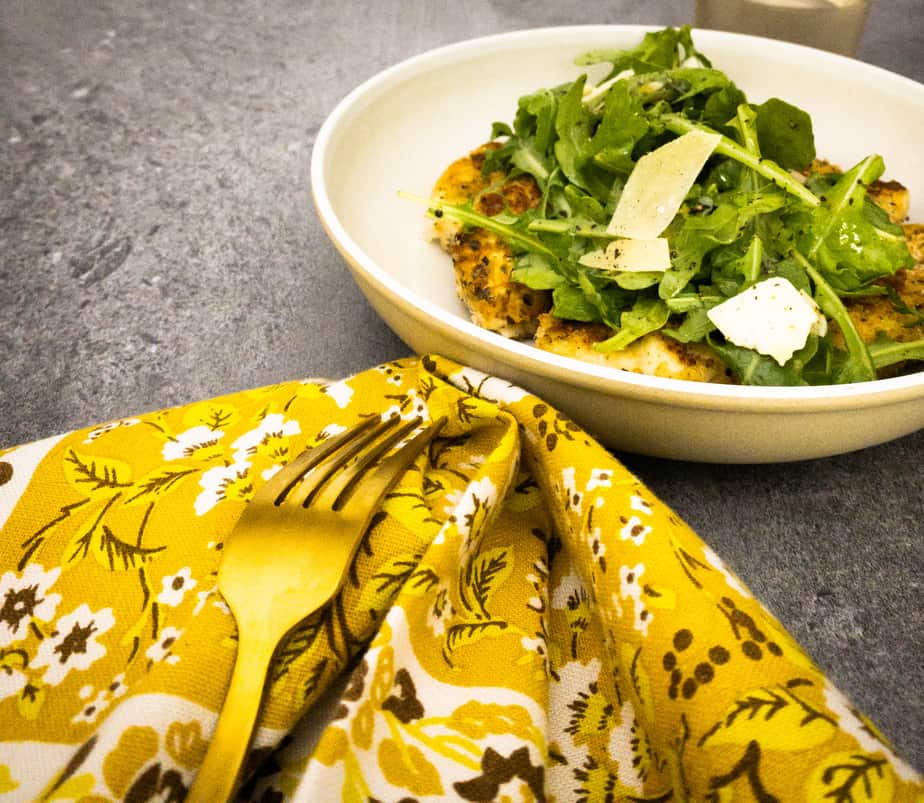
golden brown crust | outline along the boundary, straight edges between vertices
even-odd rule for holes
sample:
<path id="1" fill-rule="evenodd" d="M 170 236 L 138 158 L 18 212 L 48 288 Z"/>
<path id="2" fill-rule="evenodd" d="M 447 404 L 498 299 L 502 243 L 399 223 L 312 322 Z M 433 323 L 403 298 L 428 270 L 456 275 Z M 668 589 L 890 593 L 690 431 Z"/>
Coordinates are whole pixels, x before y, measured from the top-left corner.
<path id="1" fill-rule="evenodd" d="M 513 265 L 512 254 L 509 247 L 498 235 L 480 228 L 464 229 L 457 223 L 444 217 L 437 220 L 435 231 L 441 245 L 452 256 L 458 295 L 469 310 L 473 323 L 513 338 L 530 337 L 536 329 L 538 315 L 551 306 L 550 292 L 532 290 L 511 280 L 510 275 Z M 498 146 L 492 142 L 451 164 L 436 183 L 434 190 L 435 196 L 450 203 L 461 204 L 473 199 L 475 211 L 492 216 L 507 209 L 518 215 L 537 206 L 541 200 L 539 189 L 532 177 L 522 175 L 507 180 L 501 172 L 484 177 L 481 172 L 485 151 Z"/>
<path id="2" fill-rule="evenodd" d="M 645 335 L 620 351 L 610 352 L 599 352 L 593 347 L 614 334 L 606 325 L 599 323 L 581 323 L 561 320 L 550 314 L 544 314 L 539 317 L 539 325 L 535 340 L 537 347 L 564 356 L 632 372 L 669 378 L 716 383 L 729 383 L 733 381 L 725 364 L 707 345 L 696 343 L 681 343 L 659 332 Z"/>
<path id="3" fill-rule="evenodd" d="M 924 337 L 924 327 L 916 316 L 901 313 L 896 310 L 891 300 L 885 296 L 868 296 L 845 300 L 845 306 L 861 338 L 868 343 L 873 342 L 880 333 L 897 342 L 908 342 Z M 915 309 L 920 313 L 924 313 L 924 266 L 918 266 L 914 269 L 899 271 L 891 283 L 909 308 Z M 835 344 L 843 348 L 843 340 L 839 333 L 835 334 Z"/>
<path id="4" fill-rule="evenodd" d="M 877 180 L 871 183 L 867 188 L 868 197 L 878 205 L 886 212 L 893 223 L 900 224 L 907 220 L 910 204 L 910 193 L 905 186 L 894 180 L 886 181 Z"/>
<path id="5" fill-rule="evenodd" d="M 909 250 L 914 260 L 918 263 L 924 262 L 924 224 L 916 223 L 904 224 L 903 228 Z"/>

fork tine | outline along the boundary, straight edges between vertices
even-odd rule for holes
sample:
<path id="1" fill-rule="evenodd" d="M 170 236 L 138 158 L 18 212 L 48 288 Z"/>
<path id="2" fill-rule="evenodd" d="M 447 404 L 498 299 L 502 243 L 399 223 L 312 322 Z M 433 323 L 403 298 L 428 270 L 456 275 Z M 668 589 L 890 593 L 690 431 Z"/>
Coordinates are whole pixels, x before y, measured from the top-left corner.
<path id="1" fill-rule="evenodd" d="M 352 427 L 336 435 L 326 439 L 316 446 L 302 452 L 268 480 L 266 484 L 255 494 L 255 501 L 271 501 L 277 505 L 283 501 L 291 488 L 299 482 L 305 473 L 337 451 L 345 444 L 381 420 L 378 416 L 371 416 L 361 420 Z"/>
<path id="2" fill-rule="evenodd" d="M 345 514 L 358 513 L 364 508 L 371 514 L 399 476 L 424 451 L 446 422 L 446 418 L 442 417 L 418 433 L 384 460 L 369 473 L 365 473 L 369 465 L 415 427 L 409 426 L 403 427 L 384 443 L 344 469 L 322 493 L 323 498 L 330 501 L 330 505 L 334 510 Z M 353 506 L 349 506 L 353 493 L 361 487 L 361 494 Z"/>
<path id="3" fill-rule="evenodd" d="M 396 415 L 386 419 L 380 419 L 372 426 L 358 426 L 349 431 L 352 437 L 342 439 L 317 460 L 306 467 L 298 481 L 292 485 L 282 502 L 292 506 L 307 506 L 311 500 L 336 471 L 343 466 L 354 456 L 385 433 L 403 422 Z"/>
<path id="4" fill-rule="evenodd" d="M 319 505 L 339 511 L 342 506 L 341 497 L 357 477 L 368 467 L 389 451 L 394 446 L 420 426 L 423 420 L 420 416 L 401 422 L 401 426 L 387 433 L 377 442 L 370 441 L 371 446 L 359 454 L 350 462 L 343 465 L 341 471 L 330 479 L 329 483 L 316 496 L 316 501 Z"/>

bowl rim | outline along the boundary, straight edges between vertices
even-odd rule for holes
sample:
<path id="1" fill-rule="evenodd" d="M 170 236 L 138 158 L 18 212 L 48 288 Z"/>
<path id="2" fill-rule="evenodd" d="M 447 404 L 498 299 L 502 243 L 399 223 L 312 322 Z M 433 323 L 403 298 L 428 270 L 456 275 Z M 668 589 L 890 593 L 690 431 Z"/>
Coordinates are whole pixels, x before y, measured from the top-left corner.
<path id="1" fill-rule="evenodd" d="M 510 363 L 513 357 L 518 367 L 559 382 L 564 380 L 605 395 L 641 398 L 691 408 L 745 412 L 803 413 L 855 408 L 861 399 L 863 407 L 874 407 L 924 398 L 924 371 L 868 382 L 815 386 L 750 386 L 715 384 L 638 374 L 541 351 L 529 343 L 513 340 L 480 327 L 458 315 L 451 315 L 395 278 L 377 264 L 351 236 L 334 210 L 325 175 L 338 131 L 376 95 L 418 74 L 421 70 L 437 68 L 474 53 L 541 46 L 577 36 L 611 33 L 642 35 L 665 27 L 656 25 L 602 25 L 596 24 L 529 28 L 462 40 L 431 49 L 393 64 L 360 83 L 337 103 L 320 127 L 313 146 L 310 168 L 310 185 L 315 206 L 325 230 L 354 272 L 359 272 L 386 292 L 390 302 L 414 318 L 425 318 L 428 324 L 467 342 L 470 348 L 489 350 L 494 361 Z M 770 52 L 828 62 L 831 68 L 857 70 L 866 77 L 896 83 L 896 88 L 919 95 L 924 104 L 924 85 L 912 79 L 853 58 L 790 42 L 696 27 L 693 32 L 714 46 L 723 44 L 767 48 Z"/>

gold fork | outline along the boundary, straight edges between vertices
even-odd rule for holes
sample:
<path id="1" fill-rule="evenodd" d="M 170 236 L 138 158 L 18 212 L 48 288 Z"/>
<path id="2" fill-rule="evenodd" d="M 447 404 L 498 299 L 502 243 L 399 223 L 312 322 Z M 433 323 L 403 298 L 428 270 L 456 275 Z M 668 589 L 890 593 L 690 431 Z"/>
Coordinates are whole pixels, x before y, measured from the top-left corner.
<path id="1" fill-rule="evenodd" d="M 442 427 L 444 418 L 421 430 L 386 457 L 391 448 L 420 428 L 422 418 L 404 422 L 396 417 L 384 420 L 374 416 L 304 452 L 277 473 L 251 499 L 225 545 L 218 575 L 218 588 L 235 617 L 238 633 L 238 650 L 231 679 L 219 720 L 203 763 L 186 800 L 213 803 L 230 799 L 236 788 L 260 708 L 268 669 L 277 646 L 293 628 L 333 597 L 339 589 L 363 535 L 384 496 Z"/>

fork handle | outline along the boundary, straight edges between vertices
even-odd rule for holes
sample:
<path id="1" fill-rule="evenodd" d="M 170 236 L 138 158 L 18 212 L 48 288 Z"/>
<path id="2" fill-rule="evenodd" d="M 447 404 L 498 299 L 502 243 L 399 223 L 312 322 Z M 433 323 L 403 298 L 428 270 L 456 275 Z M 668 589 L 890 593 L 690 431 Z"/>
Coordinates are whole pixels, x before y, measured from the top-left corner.
<path id="1" fill-rule="evenodd" d="M 239 631 L 238 651 L 224 703 L 206 755 L 186 799 L 187 803 L 217 803 L 230 800 L 236 789 L 247 754 L 261 705 L 268 670 L 276 645 L 276 640 L 262 638 L 248 639 Z"/>

